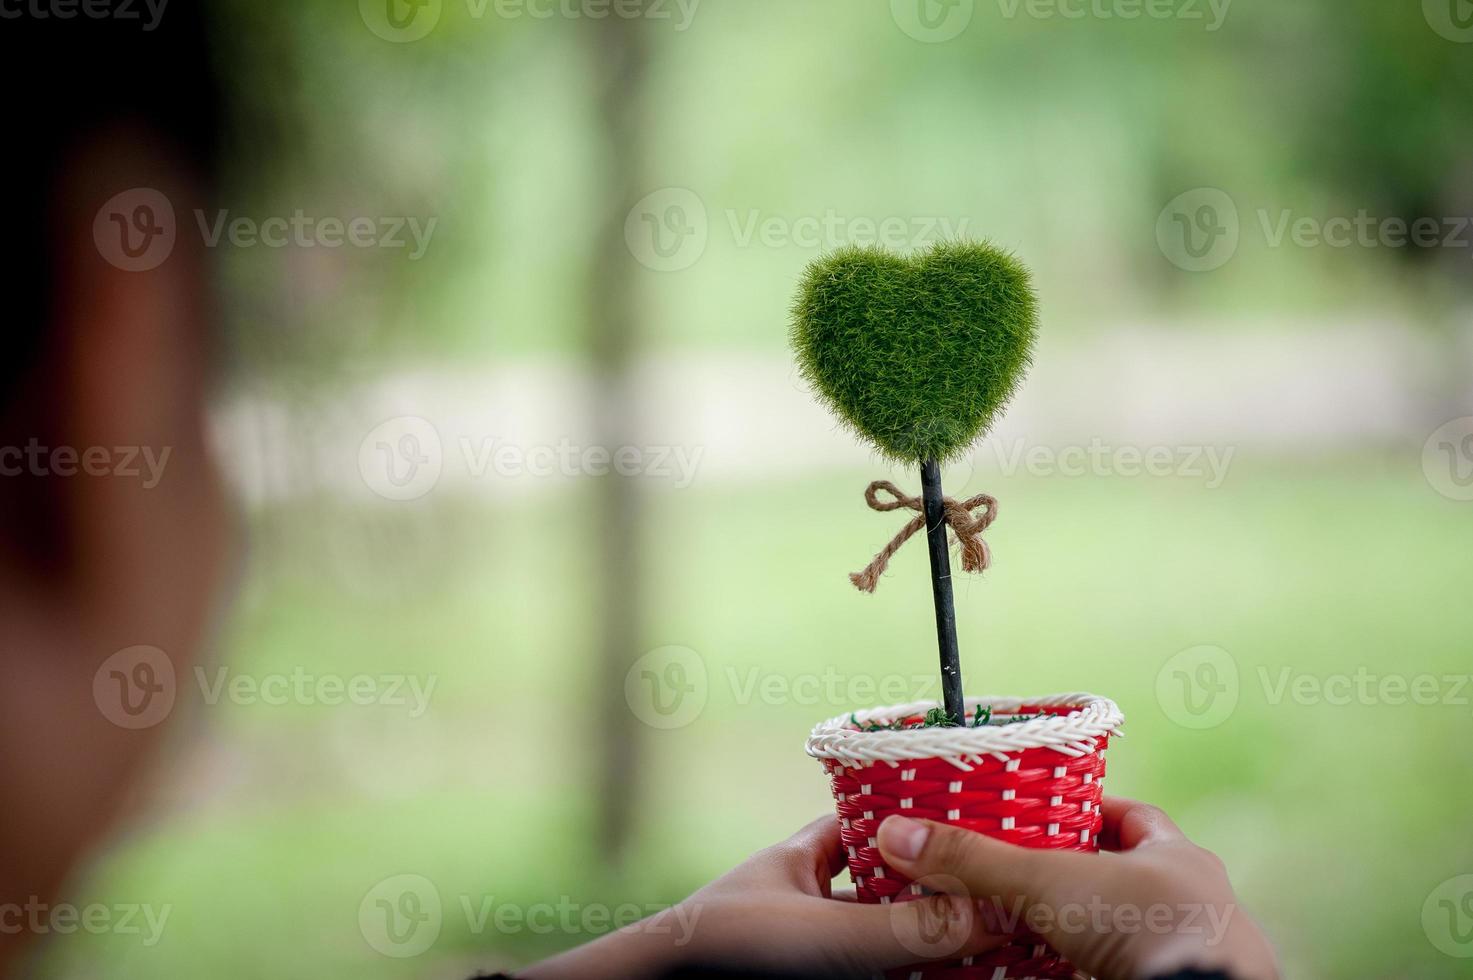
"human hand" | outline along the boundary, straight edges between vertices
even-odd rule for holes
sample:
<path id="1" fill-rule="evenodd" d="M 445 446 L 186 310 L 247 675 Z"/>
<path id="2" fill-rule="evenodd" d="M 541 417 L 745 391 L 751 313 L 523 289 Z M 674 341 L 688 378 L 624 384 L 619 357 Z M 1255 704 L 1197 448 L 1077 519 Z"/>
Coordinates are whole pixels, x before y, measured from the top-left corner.
<path id="1" fill-rule="evenodd" d="M 14 342 L 4 367 L 11 382 L 0 399 L 0 660 L 0 742 L 0 796 L 7 804 L 0 835 L 0 909 L 38 901 L 56 909 L 81 899 L 78 866 L 118 816 L 139 800 L 143 768 L 162 743 L 176 702 L 218 623 L 220 587 L 233 564 L 232 518 L 210 449 L 207 379 L 213 329 L 208 252 L 198 236 L 170 234 L 163 264 L 132 272 L 98 231 L 105 214 L 138 216 L 149 205 L 126 203 L 133 195 L 158 195 L 185 216 L 204 204 L 194 174 L 169 148 L 176 142 L 135 116 L 144 104 L 131 97 L 67 126 L 67 138 L 35 149 L 52 171 L 38 191 L 48 244 L 37 261 L 48 270 L 41 281 L 16 284 L 39 305 L 9 326 Z M 205 36 L 196 16 L 187 14 L 157 36 L 160 77 L 175 77 L 186 62 L 192 66 Z M 0 927 L 0 976 L 24 960 L 45 930 Z M 88 50 L 116 46 L 105 31 L 83 44 Z M 208 123 L 185 113 L 178 125 L 204 130 Z M 158 124 L 176 108 L 147 116 Z"/>
<path id="2" fill-rule="evenodd" d="M 1186 968 L 1224 971 L 1236 980 L 1257 980 L 1279 976 L 1276 957 L 1264 934 L 1240 906 L 1220 858 L 1191 842 L 1160 808 L 1109 796 L 1103 801 L 1101 844 L 1106 854 L 1029 849 L 989 838 L 976 832 L 929 821 L 890 816 L 879 828 L 877 843 L 888 865 L 897 872 L 977 903 L 982 918 L 1001 931 L 1030 928 L 1079 968 L 1105 980 L 1161 977 Z"/>
<path id="3" fill-rule="evenodd" d="M 523 978 L 650 977 L 690 964 L 807 977 L 868 977 L 880 971 L 931 959 L 954 959 L 1001 946 L 1007 938 L 989 933 L 966 900 L 940 894 L 921 900 L 885 905 L 863 905 L 832 892 L 832 880 L 846 865 L 836 817 L 827 816 L 814 821 L 786 841 L 767 848 L 671 909 L 520 972 Z"/>

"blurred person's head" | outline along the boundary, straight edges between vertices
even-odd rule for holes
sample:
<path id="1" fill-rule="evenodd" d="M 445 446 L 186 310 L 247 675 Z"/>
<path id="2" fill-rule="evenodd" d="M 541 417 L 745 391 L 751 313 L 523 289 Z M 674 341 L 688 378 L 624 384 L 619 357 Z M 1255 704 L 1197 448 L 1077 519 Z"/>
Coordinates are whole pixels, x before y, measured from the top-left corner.
<path id="1" fill-rule="evenodd" d="M 161 728 L 159 713 L 169 666 L 182 678 L 206 635 L 227 543 L 226 513 L 206 451 L 204 408 L 211 312 L 206 256 L 189 218 L 213 176 L 217 102 L 201 15 L 193 5 L 171 5 L 156 17 L 140 5 L 49 4 L 43 1 L 0 11 L 0 76 L 7 94 L 6 151 L 0 158 L 0 187 L 5 197 L 0 253 L 6 273 L 6 356 L 0 360 L 0 802 L 0 902 L 54 901 L 81 857 L 124 806 Z M 0 929 L 0 972 L 6 972 L 30 937 Z"/>

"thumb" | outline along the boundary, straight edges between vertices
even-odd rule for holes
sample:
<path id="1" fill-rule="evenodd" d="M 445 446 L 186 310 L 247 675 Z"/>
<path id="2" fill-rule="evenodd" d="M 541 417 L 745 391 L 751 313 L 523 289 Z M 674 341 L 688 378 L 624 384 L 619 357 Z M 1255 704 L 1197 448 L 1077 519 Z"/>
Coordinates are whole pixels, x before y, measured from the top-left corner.
<path id="1" fill-rule="evenodd" d="M 926 879 L 934 888 L 981 902 L 996 902 L 1007 907 L 1027 906 L 1050 899 L 1057 886 L 1086 871 L 1076 863 L 1089 857 L 1078 853 L 1032 849 L 989 838 L 982 833 L 933 821 L 891 816 L 880 825 L 876 841 L 887 865 L 913 880 Z"/>

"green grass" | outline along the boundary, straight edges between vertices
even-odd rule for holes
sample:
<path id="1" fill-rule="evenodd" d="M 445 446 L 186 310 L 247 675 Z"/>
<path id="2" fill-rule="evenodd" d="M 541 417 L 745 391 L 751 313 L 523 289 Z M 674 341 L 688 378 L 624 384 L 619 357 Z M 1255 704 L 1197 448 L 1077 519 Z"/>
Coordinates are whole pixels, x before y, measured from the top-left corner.
<path id="1" fill-rule="evenodd" d="M 588 937 L 588 932 L 476 929 L 459 903 L 670 901 L 831 806 L 823 775 L 801 746 L 814 722 L 864 707 L 935 694 L 931 602 L 921 552 L 898 554 L 885 590 L 860 596 L 846 578 L 888 533 L 854 497 L 872 472 L 754 493 L 738 488 L 661 493 L 641 565 L 649 577 L 649 647 L 680 644 L 697 652 L 707 674 L 708 703 L 691 725 L 674 731 L 646 730 L 638 800 L 643 813 L 628 875 L 614 879 L 587 861 L 597 734 L 590 730 L 593 637 L 578 521 L 586 498 L 560 492 L 535 505 L 440 510 L 449 527 L 428 553 L 409 559 L 395 534 L 375 535 L 386 550 L 339 560 L 325 542 L 360 537 L 359 528 L 317 513 L 280 516 L 262 529 L 261 565 L 228 632 L 229 660 L 241 671 L 426 672 L 440 677 L 431 710 L 418 720 L 386 707 L 226 705 L 199 710 L 171 753 L 181 775 L 164 789 L 162 807 L 122 839 L 84 888 L 97 901 L 171 903 L 165 937 L 149 949 L 130 936 L 69 936 L 38 967 L 40 977 L 454 976 L 513 965 Z M 1109 790 L 1165 805 L 1193 837 L 1223 854 L 1245 901 L 1283 948 L 1289 976 L 1455 976 L 1459 965 L 1429 945 L 1419 919 L 1424 897 L 1444 879 L 1473 870 L 1465 774 L 1473 769 L 1473 707 L 1273 702 L 1258 671 L 1324 678 L 1339 674 L 1467 674 L 1473 607 L 1467 602 L 1468 510 L 1430 492 L 1410 454 L 1290 466 L 1240 460 L 1219 490 L 1180 480 L 973 478 L 1003 501 L 1003 517 L 988 534 L 996 564 L 986 577 L 958 579 L 959 632 L 968 694 L 1022 695 L 1081 689 L 1114 697 L 1126 712 L 1126 737 L 1110 748 Z M 374 882 L 405 872 L 433 879 L 447 909 L 441 938 L 421 957 L 395 961 L 371 951 L 358 930 L 358 905 Z M 1176 652 L 1205 643 L 1228 650 L 1240 674 L 1238 707 L 1219 727 L 1198 731 L 1178 726 L 1155 697 L 1157 675 Z"/>
<path id="2" fill-rule="evenodd" d="M 802 374 L 844 424 L 873 445 L 884 457 L 902 463 L 952 459 L 964 454 L 1003 409 L 1027 371 L 1037 331 L 1037 302 L 1027 268 L 1011 254 L 986 243 L 950 242 L 936 244 L 912 258 L 872 247 L 842 247 L 807 268 L 793 312 L 792 342 Z"/>

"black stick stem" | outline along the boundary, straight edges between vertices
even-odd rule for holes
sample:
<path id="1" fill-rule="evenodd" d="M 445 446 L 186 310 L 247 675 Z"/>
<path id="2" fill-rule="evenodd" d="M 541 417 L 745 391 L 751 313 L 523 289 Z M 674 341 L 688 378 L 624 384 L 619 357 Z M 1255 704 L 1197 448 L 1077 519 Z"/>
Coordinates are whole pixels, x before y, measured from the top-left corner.
<path id="1" fill-rule="evenodd" d="M 957 640 L 949 554 L 949 548 L 939 465 L 935 460 L 926 460 L 922 465 L 922 485 L 940 660 L 944 709 L 956 724 L 965 724 L 965 706 Z"/>

